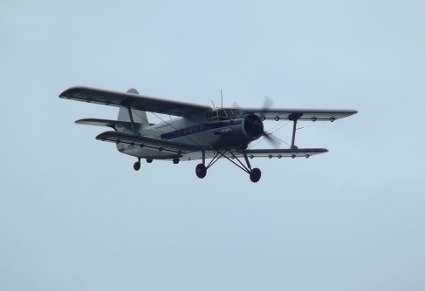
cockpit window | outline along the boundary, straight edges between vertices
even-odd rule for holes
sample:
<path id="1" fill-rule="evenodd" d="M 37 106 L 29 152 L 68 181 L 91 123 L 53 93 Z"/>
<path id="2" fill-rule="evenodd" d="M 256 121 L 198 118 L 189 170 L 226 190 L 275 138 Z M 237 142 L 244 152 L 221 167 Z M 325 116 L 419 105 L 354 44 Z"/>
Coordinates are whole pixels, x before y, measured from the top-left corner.
<path id="1" fill-rule="evenodd" d="M 208 113 L 207 114 L 207 119 L 213 119 L 218 117 L 223 118 L 230 118 L 228 119 L 234 118 L 241 114 L 241 111 L 236 109 L 216 109 Z"/>
<path id="2" fill-rule="evenodd" d="M 235 115 L 234 114 L 231 109 L 225 109 L 225 111 L 228 117 Z"/>
<path id="3" fill-rule="evenodd" d="M 232 110 L 234 115 L 242 115 L 242 111 L 237 109 L 234 109 Z"/>
<path id="4" fill-rule="evenodd" d="M 207 115 L 207 119 L 209 119 L 217 117 L 217 110 L 215 110 L 213 111 L 208 113 Z"/>

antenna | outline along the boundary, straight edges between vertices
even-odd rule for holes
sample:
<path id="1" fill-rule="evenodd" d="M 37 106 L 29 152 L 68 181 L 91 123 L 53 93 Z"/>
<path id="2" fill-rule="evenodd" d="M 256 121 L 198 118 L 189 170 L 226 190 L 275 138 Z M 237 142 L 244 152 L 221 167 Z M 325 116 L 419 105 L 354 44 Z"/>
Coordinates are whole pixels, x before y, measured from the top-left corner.
<path id="1" fill-rule="evenodd" d="M 223 108 L 223 97 L 222 88 L 221 91 L 221 108 Z"/>
<path id="2" fill-rule="evenodd" d="M 213 107 L 214 108 L 216 108 L 214 103 L 212 99 L 211 100 Z"/>

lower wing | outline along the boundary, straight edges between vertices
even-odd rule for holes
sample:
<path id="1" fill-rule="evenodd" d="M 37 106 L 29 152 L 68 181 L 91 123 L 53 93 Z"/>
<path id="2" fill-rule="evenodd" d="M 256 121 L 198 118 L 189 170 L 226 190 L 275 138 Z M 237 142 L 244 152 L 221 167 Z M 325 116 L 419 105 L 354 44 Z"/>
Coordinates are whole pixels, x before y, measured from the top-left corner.
<path id="1" fill-rule="evenodd" d="M 98 140 L 105 141 L 114 143 L 118 144 L 120 143 L 127 144 L 131 146 L 137 146 L 141 148 L 145 147 L 151 149 L 155 149 L 161 151 L 173 153 L 177 153 L 179 155 L 185 154 L 201 150 L 202 148 L 198 146 L 194 145 L 179 143 L 166 140 L 159 139 L 140 136 L 119 132 L 112 131 L 108 131 L 100 134 L 95 138 Z"/>
<path id="2" fill-rule="evenodd" d="M 309 158 L 310 156 L 328 152 L 328 150 L 323 148 L 306 148 L 302 149 L 255 149 L 240 151 L 240 154 L 243 155 L 244 153 L 250 158 L 259 157 L 276 158 L 289 157 L 293 158 L 298 157 L 302 157 Z"/>

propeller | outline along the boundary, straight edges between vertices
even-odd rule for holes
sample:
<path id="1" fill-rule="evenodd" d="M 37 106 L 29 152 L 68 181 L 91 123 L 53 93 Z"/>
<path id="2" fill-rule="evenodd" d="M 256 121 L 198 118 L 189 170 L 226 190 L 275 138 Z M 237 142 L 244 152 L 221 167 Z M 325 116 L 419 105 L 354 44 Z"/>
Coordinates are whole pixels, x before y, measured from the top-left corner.
<path id="1" fill-rule="evenodd" d="M 270 97 L 266 96 L 264 98 L 262 110 L 267 110 L 271 108 L 274 102 L 273 101 Z"/>
<path id="2" fill-rule="evenodd" d="M 281 146 L 282 142 L 282 141 L 277 138 L 270 133 L 264 130 L 263 131 L 262 135 L 266 141 L 270 143 L 272 147 L 277 149 L 278 148 Z M 266 96 L 264 98 L 263 105 L 261 109 L 261 111 L 265 111 L 269 110 L 272 106 L 274 102 L 273 101 L 270 97 Z M 235 108 L 240 108 L 239 104 L 237 102 L 233 102 L 232 107 Z"/>
<path id="3" fill-rule="evenodd" d="M 270 97 L 266 96 L 264 98 L 263 105 L 261 109 L 262 110 L 267 110 L 271 108 L 274 102 L 273 101 Z M 239 104 L 235 101 L 232 103 L 232 107 L 235 108 L 240 108 Z"/>
<path id="4" fill-rule="evenodd" d="M 276 149 L 280 147 L 282 143 L 282 142 L 270 133 L 264 131 L 263 136 L 267 142 L 268 142 Z"/>
<path id="5" fill-rule="evenodd" d="M 263 136 L 267 142 L 269 142 L 272 146 L 273 147 L 277 149 L 278 148 L 281 146 L 282 142 L 270 133 L 266 131 L 263 131 Z M 266 96 L 264 98 L 262 109 L 263 110 L 265 111 L 270 109 L 272 106 L 274 102 L 273 101 L 270 97 Z"/>

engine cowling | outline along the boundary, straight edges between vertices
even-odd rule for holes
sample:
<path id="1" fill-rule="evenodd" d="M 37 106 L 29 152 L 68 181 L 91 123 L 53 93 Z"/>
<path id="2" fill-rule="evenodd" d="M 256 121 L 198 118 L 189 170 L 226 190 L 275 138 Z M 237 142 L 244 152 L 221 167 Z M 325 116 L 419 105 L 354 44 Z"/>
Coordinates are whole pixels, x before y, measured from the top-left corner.
<path id="1" fill-rule="evenodd" d="M 261 118 L 256 115 L 252 114 L 245 117 L 242 124 L 242 127 L 246 136 L 251 140 L 254 140 L 259 138 L 264 132 L 264 126 L 262 121 Z"/>
<path id="2" fill-rule="evenodd" d="M 215 131 L 214 134 L 220 136 L 213 145 L 213 147 L 220 148 L 227 148 L 232 147 L 242 149 L 247 147 L 250 142 L 259 138 L 263 135 L 264 131 L 264 127 L 261 118 L 253 114 L 249 115 L 230 123 L 232 124 L 227 128 Z"/>

